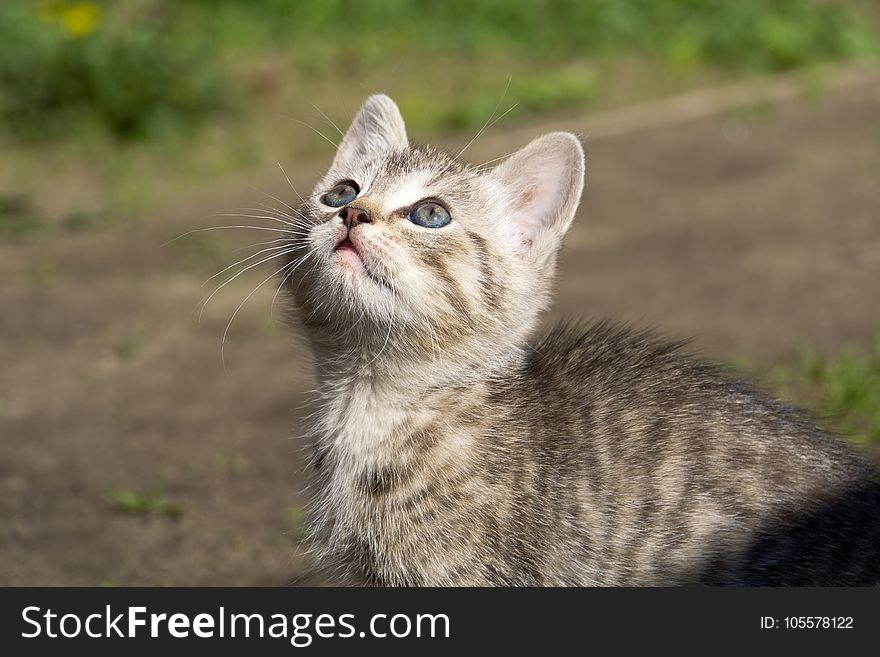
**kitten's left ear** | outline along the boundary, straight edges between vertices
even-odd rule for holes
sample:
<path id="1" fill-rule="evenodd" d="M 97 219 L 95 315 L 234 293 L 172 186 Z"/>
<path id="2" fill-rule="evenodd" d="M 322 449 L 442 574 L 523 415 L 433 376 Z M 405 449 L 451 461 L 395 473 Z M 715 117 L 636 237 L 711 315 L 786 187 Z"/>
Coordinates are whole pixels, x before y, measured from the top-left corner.
<path id="1" fill-rule="evenodd" d="M 523 256 L 532 261 L 546 261 L 554 256 L 575 214 L 584 185 L 585 160 L 582 146 L 578 138 L 569 133 L 557 132 L 538 138 L 510 157 L 495 169 L 495 174 L 505 186 L 510 200 L 510 210 L 507 222 L 516 242 L 515 247 Z"/>
<path id="2" fill-rule="evenodd" d="M 397 106 L 391 98 L 381 93 L 369 97 L 360 109 L 340 144 L 331 168 L 346 168 L 360 161 L 395 150 L 405 149 L 408 145 L 408 141 L 404 121 Z"/>

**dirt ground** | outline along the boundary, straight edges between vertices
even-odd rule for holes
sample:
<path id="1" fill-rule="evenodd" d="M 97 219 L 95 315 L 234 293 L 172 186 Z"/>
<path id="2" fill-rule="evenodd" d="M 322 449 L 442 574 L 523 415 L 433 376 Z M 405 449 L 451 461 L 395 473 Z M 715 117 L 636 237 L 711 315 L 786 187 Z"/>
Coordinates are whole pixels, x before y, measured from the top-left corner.
<path id="1" fill-rule="evenodd" d="M 297 549 L 301 464 L 297 431 L 301 402 L 310 385 L 308 355 L 268 312 L 274 289 L 267 283 L 244 307 L 229 332 L 222 369 L 220 337 L 237 304 L 272 271 L 267 264 L 243 275 L 215 296 L 199 324 L 193 311 L 205 291 L 203 279 L 247 253 L 232 250 L 272 236 L 222 231 L 198 234 L 164 246 L 165 240 L 197 227 L 237 223 L 233 218 L 210 216 L 238 206 L 256 207 L 268 198 L 244 184 L 181 203 L 179 209 L 140 223 L 44 241 L 0 244 L 0 585 L 280 585 L 305 581 L 306 561 Z M 640 109 L 642 120 L 622 129 L 614 117 L 581 117 L 563 124 L 587 136 L 588 182 L 580 213 L 566 242 L 554 316 L 611 317 L 657 327 L 672 336 L 694 336 L 694 347 L 710 357 L 770 363 L 789 358 L 807 342 L 825 351 L 877 334 L 880 319 L 880 78 L 869 78 L 814 98 L 778 99 L 671 121 L 663 104 Z M 181 515 L 125 513 L 109 502 L 108 492 L 120 488 L 159 493 L 179 507 Z M 510 152 L 548 127 L 534 124 L 506 133 L 496 129 L 467 152 L 477 162 Z M 331 156 L 286 167 L 297 185 L 307 189 Z M 279 173 L 269 173 L 257 186 L 289 203 L 296 198 Z"/>

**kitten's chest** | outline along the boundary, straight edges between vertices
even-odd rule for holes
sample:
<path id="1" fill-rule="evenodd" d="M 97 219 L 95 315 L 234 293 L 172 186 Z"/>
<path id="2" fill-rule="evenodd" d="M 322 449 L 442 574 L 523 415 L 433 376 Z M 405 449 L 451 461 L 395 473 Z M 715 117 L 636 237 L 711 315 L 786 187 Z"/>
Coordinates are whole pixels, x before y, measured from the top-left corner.
<path id="1" fill-rule="evenodd" d="M 455 579 L 466 573 L 474 555 L 477 529 L 482 525 L 471 521 L 473 514 L 469 501 L 455 494 L 457 502 L 452 502 L 442 482 L 432 477 L 414 481 L 411 474 L 392 469 L 382 471 L 336 472 L 333 476 L 334 483 L 324 493 L 318 538 L 327 560 L 358 582 L 381 585 L 446 585 L 465 582 Z"/>
<path id="2" fill-rule="evenodd" d="M 321 550 L 353 570 L 355 575 L 370 581 L 414 584 L 442 581 L 458 564 L 460 547 L 467 542 L 460 528 L 471 526 L 465 521 L 478 484 L 463 472 L 471 441 L 467 431 L 415 408 L 402 408 L 374 398 L 370 400 L 350 400 L 327 409 L 317 444 L 325 452 L 317 475 L 313 522 Z"/>
<path id="3" fill-rule="evenodd" d="M 380 399 L 366 400 L 354 400 L 328 408 L 317 441 L 318 448 L 322 453 L 319 485 L 327 509 L 344 518 L 360 533 L 369 533 L 379 524 L 401 524 L 400 513 L 412 507 L 402 503 L 434 484 L 436 470 L 432 465 L 435 456 L 426 442 L 437 443 L 445 438 L 445 431 L 420 413 Z"/>
<path id="4" fill-rule="evenodd" d="M 398 458 L 394 448 L 400 441 L 400 436 L 419 414 L 403 405 L 398 396 L 373 388 L 368 381 L 357 381 L 349 384 L 323 406 L 320 412 L 317 428 L 317 443 L 324 449 L 333 453 L 343 472 L 349 473 L 360 468 L 376 467 L 393 462 Z"/>

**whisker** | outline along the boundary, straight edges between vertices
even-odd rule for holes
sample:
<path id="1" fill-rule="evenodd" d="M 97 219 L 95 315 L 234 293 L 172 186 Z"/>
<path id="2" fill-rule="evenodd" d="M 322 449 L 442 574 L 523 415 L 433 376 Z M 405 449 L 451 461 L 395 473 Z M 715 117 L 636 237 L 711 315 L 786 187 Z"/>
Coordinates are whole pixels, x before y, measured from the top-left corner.
<path id="1" fill-rule="evenodd" d="M 479 170 L 489 165 L 494 163 L 508 158 L 517 151 L 512 151 L 506 154 L 486 161 L 480 164 L 473 167 L 474 170 Z"/>
<path id="2" fill-rule="evenodd" d="M 304 236 L 294 236 L 292 237 L 283 237 L 261 242 L 257 242 L 252 244 L 234 249 L 232 253 L 235 253 L 245 249 L 283 242 L 294 244 L 302 244 L 308 242 L 308 237 Z"/>
<path id="3" fill-rule="evenodd" d="M 279 252 L 248 265 L 229 278 L 214 289 L 214 290 L 207 298 L 202 305 L 199 314 L 199 321 L 201 321 L 204 311 L 210 301 L 220 290 L 245 272 L 254 267 L 258 266 L 275 258 L 285 255 L 287 252 L 283 250 Z M 290 252 L 294 252 L 293 248 Z"/>
<path id="4" fill-rule="evenodd" d="M 280 162 L 277 163 L 289 185 L 294 192 L 303 204 L 307 203 L 302 196 L 297 190 L 292 183 L 290 178 L 284 169 Z"/>
<path id="5" fill-rule="evenodd" d="M 289 219 L 300 218 L 306 220 L 311 220 L 310 215 L 306 214 L 301 208 L 295 207 L 291 207 L 290 205 L 279 200 L 285 205 L 285 209 L 279 208 L 269 204 L 261 202 L 256 202 L 262 207 L 258 208 L 234 208 L 234 209 L 260 212 L 269 211 L 277 215 Z"/>
<path id="6" fill-rule="evenodd" d="M 224 213 L 217 216 L 241 218 L 260 219 L 274 221 L 290 227 L 297 227 L 297 224 L 292 221 L 288 221 L 271 215 L 256 215 L 236 213 L 235 214 L 229 213 Z"/>
<path id="7" fill-rule="evenodd" d="M 320 259 L 317 259 L 310 268 L 300 280 L 294 292 L 294 296 L 299 293 L 299 289 L 302 284 L 303 280 L 312 274 L 315 269 L 320 263 Z"/>
<path id="8" fill-rule="evenodd" d="M 276 302 L 277 298 L 288 279 L 291 277 L 295 270 L 295 267 L 290 267 L 290 269 L 282 278 L 274 294 L 270 304 L 269 315 L 270 319 L 274 319 L 274 306 Z M 289 264 L 284 266 L 289 268 Z"/>
<path id="9" fill-rule="evenodd" d="M 289 210 L 283 210 L 265 203 L 257 202 L 261 207 L 247 207 L 247 206 L 228 208 L 226 210 L 227 212 L 232 211 L 261 212 L 269 212 L 276 216 L 287 219 L 292 219 L 297 215 L 291 215 Z"/>
<path id="10" fill-rule="evenodd" d="M 345 337 L 354 329 L 358 326 L 365 316 L 366 311 L 366 307 L 367 306 L 363 305 L 360 314 L 358 318 L 340 337 Z"/>
<path id="11" fill-rule="evenodd" d="M 253 186 L 249 186 L 254 190 L 282 204 L 286 207 L 292 212 L 296 212 L 296 209 L 277 197 L 262 190 Z"/>
<path id="12" fill-rule="evenodd" d="M 298 119 L 291 119 L 296 122 L 310 129 L 329 143 L 335 148 L 338 149 L 339 145 L 321 132 L 309 124 L 305 122 Z"/>
<path id="13" fill-rule="evenodd" d="M 299 216 L 279 215 L 284 219 L 274 215 L 256 214 L 229 213 L 223 213 L 215 216 L 222 217 L 261 219 L 275 221 L 291 228 L 309 228 L 317 225 L 314 221 L 307 217 Z M 259 209 L 247 209 L 252 211 L 261 212 L 266 211 Z"/>
<path id="14" fill-rule="evenodd" d="M 300 265 L 313 254 L 317 252 L 318 247 L 315 247 L 294 263 L 289 263 L 290 270 L 282 279 L 273 297 L 270 307 L 270 318 L 273 317 L 275 303 L 279 294 L 285 283 Z"/>
<path id="15" fill-rule="evenodd" d="M 257 202 L 260 207 L 254 208 L 250 207 L 232 208 L 233 210 L 251 212 L 268 213 L 272 216 L 288 221 L 303 217 L 301 214 L 296 214 L 277 208 L 268 204 Z"/>
<path id="16" fill-rule="evenodd" d="M 391 285 L 395 293 L 392 297 L 391 302 L 392 308 L 389 317 L 389 327 L 383 344 L 379 351 L 367 364 L 367 366 L 371 365 L 374 362 L 383 354 L 389 342 L 393 327 L 394 313 L 396 312 L 395 303 L 397 289 L 392 283 Z"/>
<path id="17" fill-rule="evenodd" d="M 457 160 L 483 133 L 487 128 L 492 120 L 495 116 L 501 104 L 508 93 L 512 80 L 512 76 L 509 76 L 504 91 L 494 107 L 492 112 L 489 117 L 483 125 L 469 142 L 454 156 L 453 160 Z"/>
<path id="18" fill-rule="evenodd" d="M 265 248 L 230 265 L 208 278 L 203 282 L 202 287 L 210 281 L 227 271 L 264 253 L 272 251 L 276 251 L 289 248 L 290 244 L 284 244 L 278 246 Z"/>
<path id="19" fill-rule="evenodd" d="M 460 151 L 456 155 L 454 159 L 458 159 L 485 131 L 494 125 L 517 107 L 519 103 L 515 103 L 490 123 L 484 126 L 466 146 Z"/>
<path id="20" fill-rule="evenodd" d="M 223 216 L 237 218 L 245 218 L 256 219 L 273 220 L 288 226 L 295 227 L 310 227 L 314 225 L 301 218 L 287 215 L 282 215 L 283 219 L 276 215 L 231 213 L 226 213 L 218 216 Z M 256 209 L 250 209 L 253 211 L 260 212 L 264 212 L 264 210 Z"/>
<path id="21" fill-rule="evenodd" d="M 344 138 L 345 134 L 344 133 L 335 122 L 316 105 L 309 101 L 307 101 L 316 111 L 320 113 L 323 118 L 328 121 L 333 128 Z"/>
<path id="22" fill-rule="evenodd" d="M 225 343 L 229 329 L 237 315 L 249 299 L 268 281 L 275 276 L 276 276 L 288 265 L 284 265 L 267 277 L 250 292 L 242 301 L 233 313 L 226 325 L 221 341 L 221 361 L 224 371 L 226 370 L 225 359 Z"/>
<path id="23" fill-rule="evenodd" d="M 178 240 L 195 233 L 217 230 L 230 229 L 247 229 L 260 230 L 286 234 L 287 231 L 275 228 L 262 227 L 245 225 L 228 225 L 224 226 L 219 226 L 190 230 L 162 244 L 163 247 Z M 227 215 L 230 216 L 242 216 L 240 215 Z"/>

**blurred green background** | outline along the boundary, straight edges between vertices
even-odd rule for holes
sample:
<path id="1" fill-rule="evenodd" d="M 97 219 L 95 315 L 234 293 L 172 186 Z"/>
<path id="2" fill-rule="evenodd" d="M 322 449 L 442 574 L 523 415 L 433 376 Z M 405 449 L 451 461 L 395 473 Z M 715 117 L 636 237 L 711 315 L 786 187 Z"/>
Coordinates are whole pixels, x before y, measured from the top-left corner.
<path id="1" fill-rule="evenodd" d="M 0 169 L 0 234 L 16 235 L 55 230 L 75 230 L 105 221 L 140 218 L 190 186 L 216 180 L 264 163 L 270 146 L 286 142 L 289 155 L 309 154 L 324 145 L 322 137 L 304 129 L 297 116 L 316 116 L 308 107 L 327 108 L 338 117 L 352 113 L 358 100 L 377 88 L 390 92 L 399 104 L 413 132 L 428 136 L 478 128 L 498 106 L 509 124 L 526 116 L 614 107 L 716 82 L 788 71 L 798 71 L 806 85 L 821 85 L 824 66 L 847 61 L 876 61 L 880 53 L 880 7 L 871 1 L 773 0 L 531 0 L 516 2 L 501 0 L 328 0 L 320 2 L 213 0 L 6 0 L 0 8 L 0 146 L 5 154 Z M 66 175 L 77 180 L 60 200 L 57 179 Z M 851 368 L 830 365 L 826 375 L 841 380 Z M 55 200 L 48 209 L 34 209 L 50 191 Z M 806 368 L 812 381 L 823 370 L 814 363 Z M 841 408 L 837 392 L 831 411 Z M 880 427 L 867 431 L 880 440 Z"/>
<path id="2" fill-rule="evenodd" d="M 876 96 L 833 90 L 841 71 L 879 71 L 880 4 L 872 0 L 325 0 L 4 0 L 0 5 L 0 426 L 0 517 L 9 518 L 0 541 L 0 584 L 273 583 L 302 576 L 302 559 L 289 556 L 303 534 L 297 450 L 278 439 L 296 432 L 294 407 L 310 385 L 302 351 L 288 352 L 289 333 L 265 313 L 274 290 L 264 288 L 236 319 L 239 339 L 228 374 L 221 371 L 218 344 L 228 320 L 263 275 L 235 280 L 196 327 L 187 313 L 205 291 L 198 284 L 241 257 L 242 240 L 221 229 L 159 246 L 238 202 L 247 221 L 271 221 L 262 203 L 294 202 L 275 163 L 283 163 L 297 185 L 306 186 L 329 160 L 331 147 L 366 95 L 383 90 L 397 101 L 416 141 L 466 143 L 490 118 L 503 155 L 549 126 L 591 126 L 590 117 L 693 91 L 784 77 L 801 91 L 788 105 L 762 96 L 691 127 L 587 144 L 590 172 L 585 207 L 591 221 L 572 230 L 567 264 L 577 281 L 562 279 L 559 307 L 570 314 L 634 309 L 673 333 L 706 331 L 712 355 L 732 360 L 774 392 L 809 408 L 826 423 L 868 449 L 880 447 L 880 340 L 869 337 L 880 325 L 869 289 L 843 287 L 879 265 L 870 248 L 877 240 L 880 125 L 861 120 Z M 840 307 L 836 324 L 811 307 L 818 282 Z M 821 341 L 780 345 L 771 338 L 803 331 Z M 730 271 L 718 275 L 713 259 L 736 248 Z M 791 207 L 806 217 L 802 227 L 784 222 Z M 600 272 L 617 279 L 616 286 L 587 278 Z M 799 150 L 809 136 L 818 153 Z M 645 202 L 637 194 L 643 186 L 655 196 Z M 739 210 L 751 217 L 738 232 Z M 804 185 L 813 196 L 798 207 Z M 793 318 L 806 306 L 802 327 Z"/>
<path id="3" fill-rule="evenodd" d="M 414 131 L 427 136 L 479 126 L 501 100 L 508 124 L 529 115 L 612 107 L 719 81 L 793 70 L 816 77 L 825 65 L 854 60 L 874 60 L 880 53 L 880 15 L 876 2 L 805 0 L 534 0 L 527 1 L 335 0 L 296 3 L 285 0 L 128 0 L 124 2 L 65 0 L 5 0 L 0 8 L 0 144 L 17 164 L 0 168 L 0 181 L 35 179 L 48 158 L 55 173 L 72 170 L 94 193 L 81 190 L 78 214 L 119 212 L 137 215 L 184 183 L 230 173 L 264 161 L 267 146 L 282 140 L 303 152 L 321 142 L 290 118 L 310 114 L 309 103 L 322 108 L 345 106 L 336 117 L 355 111 L 351 105 L 371 90 L 384 89 L 396 98 Z"/>

